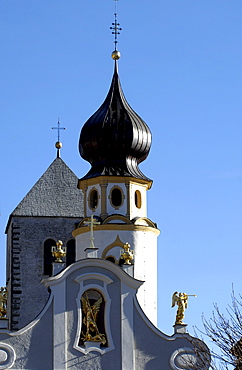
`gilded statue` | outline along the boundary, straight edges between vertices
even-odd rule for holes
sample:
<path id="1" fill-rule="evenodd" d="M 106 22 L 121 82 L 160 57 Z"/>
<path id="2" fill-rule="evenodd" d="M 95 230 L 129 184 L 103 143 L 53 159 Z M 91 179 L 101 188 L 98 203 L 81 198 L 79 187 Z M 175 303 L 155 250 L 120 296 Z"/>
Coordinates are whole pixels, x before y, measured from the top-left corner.
<path id="1" fill-rule="evenodd" d="M 56 244 L 56 248 L 54 245 L 52 248 L 52 256 L 56 258 L 55 262 L 62 263 L 62 259 L 60 259 L 66 256 L 66 247 L 61 247 L 63 246 L 63 242 L 60 240 L 59 239 L 57 243 Z"/>
<path id="2" fill-rule="evenodd" d="M 100 342 L 104 345 L 106 341 L 105 335 L 100 333 L 98 328 L 97 321 L 98 312 L 100 311 L 100 306 L 102 302 L 102 297 L 101 297 L 92 305 L 91 305 L 87 295 L 87 293 L 86 292 L 85 297 L 83 295 L 81 298 L 83 312 L 84 314 L 83 323 L 86 327 L 86 333 L 82 333 L 82 339 L 84 342 L 89 341 Z"/>
<path id="3" fill-rule="evenodd" d="M 0 318 L 2 318 L 6 317 L 7 309 L 6 311 L 7 299 L 7 288 L 5 287 L 1 287 L 0 292 Z"/>
<path id="4" fill-rule="evenodd" d="M 124 249 L 124 253 L 121 254 L 121 258 L 126 262 L 123 264 L 130 265 L 131 265 L 131 262 L 129 261 L 132 261 L 134 257 L 133 255 L 133 251 L 131 250 L 130 249 L 130 245 L 127 241 L 126 243 L 123 247 Z"/>
<path id="5" fill-rule="evenodd" d="M 184 325 L 183 320 L 185 316 L 185 309 L 187 309 L 188 299 L 188 295 L 185 293 L 181 293 L 175 292 L 172 297 L 172 306 L 173 308 L 176 304 L 178 306 L 176 318 L 175 324 L 177 324 Z"/>
<path id="6" fill-rule="evenodd" d="M 187 309 L 188 305 L 188 298 L 189 296 L 193 296 L 196 297 L 196 295 L 188 295 L 185 293 L 178 293 L 176 290 L 172 296 L 172 306 L 173 308 L 176 304 L 178 306 L 175 324 L 181 325 L 185 325 L 183 321 L 183 320 L 185 316 L 185 309 Z"/>

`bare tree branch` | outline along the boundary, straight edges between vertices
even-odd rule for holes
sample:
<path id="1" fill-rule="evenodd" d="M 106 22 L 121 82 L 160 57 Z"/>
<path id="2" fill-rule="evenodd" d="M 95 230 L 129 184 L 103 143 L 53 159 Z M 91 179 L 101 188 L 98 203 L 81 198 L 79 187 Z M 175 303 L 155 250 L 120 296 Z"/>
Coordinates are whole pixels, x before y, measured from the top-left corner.
<path id="1" fill-rule="evenodd" d="M 210 354 L 212 358 L 210 369 L 215 370 L 242 370 L 242 297 L 236 298 L 234 294 L 234 290 L 232 290 L 231 299 L 231 303 L 226 310 L 226 314 L 221 313 L 219 307 L 214 303 L 214 310 L 211 318 L 207 320 L 204 316 L 202 318 L 204 329 L 202 330 L 195 328 L 195 331 L 197 338 L 191 340 L 195 350 L 196 354 L 201 361 L 207 360 Z M 198 334 L 203 335 L 215 345 L 215 349 L 210 349 L 209 353 L 205 346 L 200 344 L 203 343 L 198 341 L 197 342 Z M 196 369 L 199 370 L 199 365 Z"/>

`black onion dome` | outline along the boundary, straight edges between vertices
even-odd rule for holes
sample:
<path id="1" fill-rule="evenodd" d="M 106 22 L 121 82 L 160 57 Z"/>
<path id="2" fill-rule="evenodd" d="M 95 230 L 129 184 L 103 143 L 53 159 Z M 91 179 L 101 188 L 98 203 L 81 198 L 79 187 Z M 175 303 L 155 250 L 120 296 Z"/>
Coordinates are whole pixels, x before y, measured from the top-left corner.
<path id="1" fill-rule="evenodd" d="M 145 160 L 148 155 L 151 144 L 151 132 L 146 124 L 133 110 L 125 99 L 121 86 L 115 60 L 115 69 L 110 89 L 104 102 L 101 106 L 87 121 L 84 125 L 81 131 L 79 145 L 79 150 L 82 157 L 92 165 L 90 171 L 82 178 L 85 179 L 103 175 L 110 176 L 130 176 L 148 180 L 138 168 L 138 164 Z"/>

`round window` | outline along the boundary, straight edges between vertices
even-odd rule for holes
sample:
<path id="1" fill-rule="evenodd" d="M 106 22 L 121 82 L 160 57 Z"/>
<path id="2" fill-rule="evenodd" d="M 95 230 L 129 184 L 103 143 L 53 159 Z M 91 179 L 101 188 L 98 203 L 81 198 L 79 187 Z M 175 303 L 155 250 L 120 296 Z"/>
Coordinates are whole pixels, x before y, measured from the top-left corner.
<path id="1" fill-rule="evenodd" d="M 141 199 L 141 194 L 139 190 L 136 190 L 135 193 L 135 203 L 136 207 L 140 209 L 142 204 Z"/>
<path id="2" fill-rule="evenodd" d="M 90 193 L 89 201 L 89 205 L 91 209 L 95 209 L 97 207 L 98 203 L 98 193 L 96 189 L 92 189 Z"/>

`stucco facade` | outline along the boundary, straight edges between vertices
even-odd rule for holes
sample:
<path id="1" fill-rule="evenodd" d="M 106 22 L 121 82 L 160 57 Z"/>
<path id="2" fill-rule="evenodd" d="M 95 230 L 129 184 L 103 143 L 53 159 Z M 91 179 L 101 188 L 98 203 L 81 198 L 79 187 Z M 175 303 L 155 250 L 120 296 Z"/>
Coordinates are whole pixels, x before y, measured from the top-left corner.
<path id="1" fill-rule="evenodd" d="M 94 369 L 141 370 L 145 369 L 156 370 L 170 370 L 189 369 L 187 359 L 195 359 L 189 335 L 184 332 L 168 336 L 159 331 L 148 319 L 139 306 L 136 296 L 137 289 L 142 285 L 141 281 L 135 279 L 111 262 L 95 258 L 86 258 L 73 264 L 52 277 L 44 279 L 42 282 L 46 289 L 51 287 L 51 293 L 44 309 L 37 318 L 24 328 L 14 333 L 4 329 L 0 329 L 0 369 L 56 370 L 73 369 Z M 81 303 L 81 297 L 84 291 L 91 289 L 98 290 L 104 298 L 105 302 L 104 318 L 105 322 L 105 333 L 107 341 L 103 347 L 100 343 L 94 342 L 89 345 L 80 344 L 82 316 Z"/>

